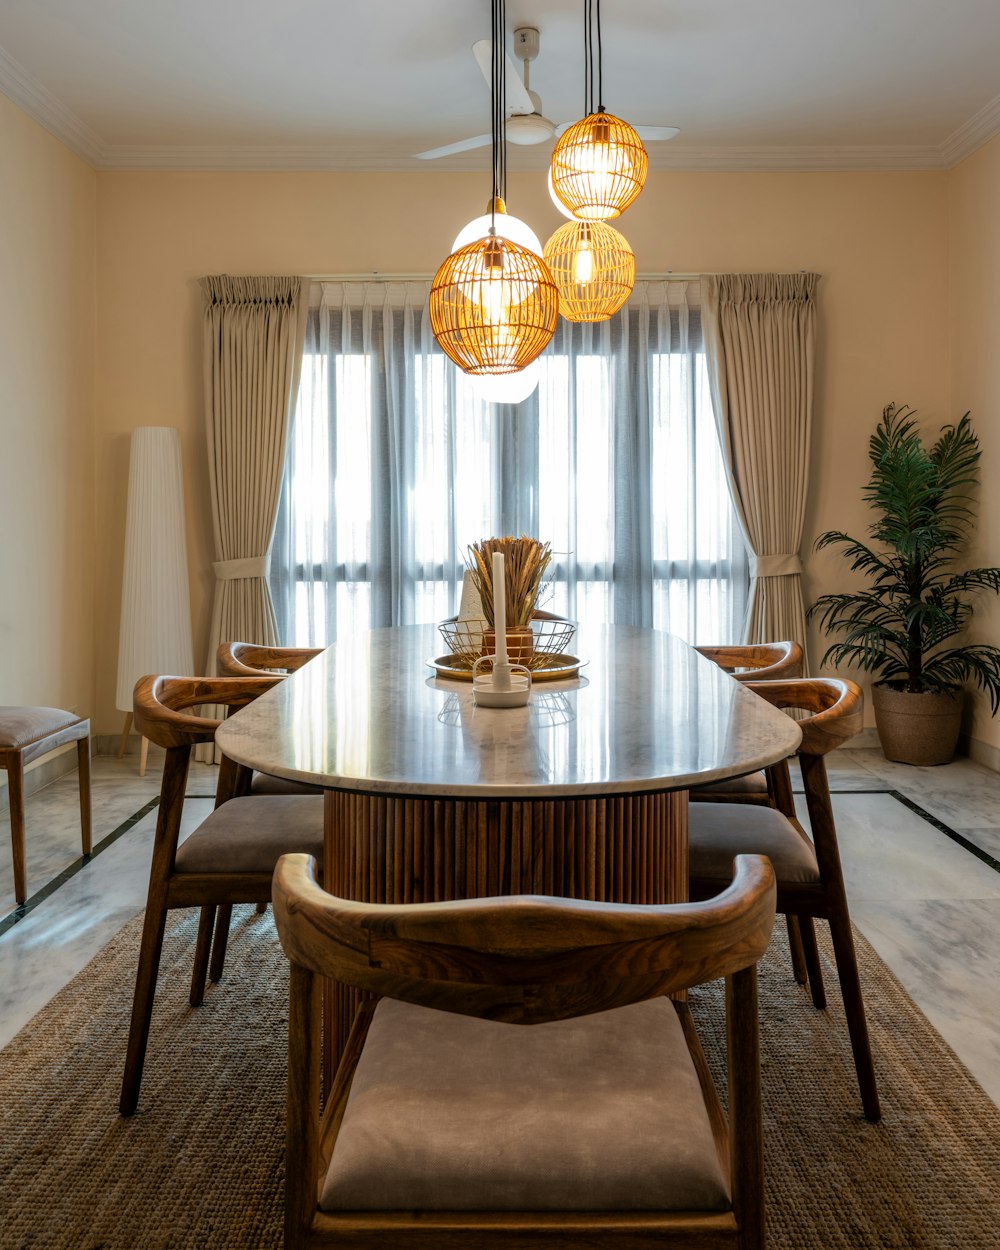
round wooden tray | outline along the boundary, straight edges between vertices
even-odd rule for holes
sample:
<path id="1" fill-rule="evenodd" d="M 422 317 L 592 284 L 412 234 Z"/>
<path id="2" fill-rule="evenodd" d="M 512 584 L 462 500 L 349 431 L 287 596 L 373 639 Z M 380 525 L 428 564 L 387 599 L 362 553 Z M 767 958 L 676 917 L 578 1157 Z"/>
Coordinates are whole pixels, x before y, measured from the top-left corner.
<path id="1" fill-rule="evenodd" d="M 531 670 L 532 683 L 539 682 L 565 680 L 578 676 L 580 670 L 588 661 L 562 652 L 546 658 L 544 664 Z M 440 677 L 471 682 L 472 678 L 472 668 L 460 657 L 452 655 L 443 655 L 426 662 Z"/>

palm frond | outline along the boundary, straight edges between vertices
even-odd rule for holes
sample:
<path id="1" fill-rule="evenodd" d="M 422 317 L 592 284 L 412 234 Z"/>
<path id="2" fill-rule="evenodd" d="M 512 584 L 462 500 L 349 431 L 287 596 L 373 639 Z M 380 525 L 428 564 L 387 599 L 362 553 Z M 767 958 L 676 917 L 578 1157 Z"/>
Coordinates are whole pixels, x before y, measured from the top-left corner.
<path id="1" fill-rule="evenodd" d="M 1000 705 L 1000 649 L 981 644 L 941 648 L 967 628 L 974 607 L 967 596 L 984 591 L 1000 595 L 1000 568 L 978 568 L 954 572 L 954 562 L 966 544 L 974 521 L 974 495 L 981 452 L 967 412 L 956 424 L 945 426 L 931 447 L 924 444 L 913 408 L 888 404 L 869 441 L 870 477 L 862 495 L 875 514 L 868 531 L 872 541 L 866 543 L 838 530 L 827 531 L 816 541 L 816 549 L 839 546 L 853 573 L 862 573 L 870 582 L 866 590 L 820 596 L 807 613 L 827 634 L 840 635 L 823 657 L 879 673 L 884 680 L 904 678 L 911 689 L 940 690 L 974 680 L 989 695 L 995 713 Z"/>

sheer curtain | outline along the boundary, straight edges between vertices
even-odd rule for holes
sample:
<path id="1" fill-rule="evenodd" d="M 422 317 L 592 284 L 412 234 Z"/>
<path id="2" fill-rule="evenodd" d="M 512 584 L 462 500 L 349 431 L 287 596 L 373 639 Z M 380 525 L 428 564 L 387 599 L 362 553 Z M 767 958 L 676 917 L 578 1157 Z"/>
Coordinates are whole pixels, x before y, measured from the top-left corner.
<path id="1" fill-rule="evenodd" d="M 525 532 L 550 541 L 554 554 L 544 607 L 574 619 L 656 626 L 701 644 L 737 639 L 746 602 L 747 560 L 731 505 L 709 397 L 696 282 L 639 283 L 628 306 L 607 323 L 581 326 L 563 321 L 542 359 L 537 393 L 519 405 L 490 405 L 434 345 L 427 312 L 427 283 L 315 283 L 305 340 L 299 405 L 290 441 L 270 571 L 279 635 L 287 645 L 324 645 L 343 633 L 374 626 L 438 621 L 456 611 L 467 544 L 491 534 Z"/>

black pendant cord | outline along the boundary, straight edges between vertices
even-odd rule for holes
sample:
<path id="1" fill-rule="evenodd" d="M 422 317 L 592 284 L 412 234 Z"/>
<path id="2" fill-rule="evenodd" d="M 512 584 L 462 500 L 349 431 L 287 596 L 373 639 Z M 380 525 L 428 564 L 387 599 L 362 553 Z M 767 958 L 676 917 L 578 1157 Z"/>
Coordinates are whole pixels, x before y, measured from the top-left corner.
<path id="1" fill-rule="evenodd" d="M 584 112 L 587 117 L 596 111 L 601 113 L 605 111 L 603 103 L 603 67 L 600 4 L 600 0 L 584 0 L 584 50 L 585 72 L 585 95 Z M 597 108 L 594 107 L 594 93 L 595 79 L 597 91 Z M 596 58 L 595 55 L 595 27 L 596 29 Z"/>
<path id="2" fill-rule="evenodd" d="M 506 151 L 504 127 L 506 105 L 505 0 L 491 0 L 491 38 L 492 46 L 491 69 L 491 101 L 492 105 L 491 124 L 492 158 L 491 232 L 495 232 L 495 201 L 497 197 L 506 198 Z"/>

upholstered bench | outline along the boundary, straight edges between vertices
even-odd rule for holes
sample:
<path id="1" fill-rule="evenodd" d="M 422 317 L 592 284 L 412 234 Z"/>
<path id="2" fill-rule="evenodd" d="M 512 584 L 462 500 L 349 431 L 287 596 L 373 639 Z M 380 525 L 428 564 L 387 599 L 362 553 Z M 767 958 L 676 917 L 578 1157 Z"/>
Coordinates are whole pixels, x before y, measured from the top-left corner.
<path id="1" fill-rule="evenodd" d="M 89 721 L 62 709 L 47 707 L 0 706 L 0 768 L 6 769 L 8 777 L 15 894 L 16 904 L 24 903 L 26 896 L 26 881 L 24 815 L 24 768 L 34 760 L 74 740 L 77 744 L 83 855 L 91 853 L 90 728 Z"/>

